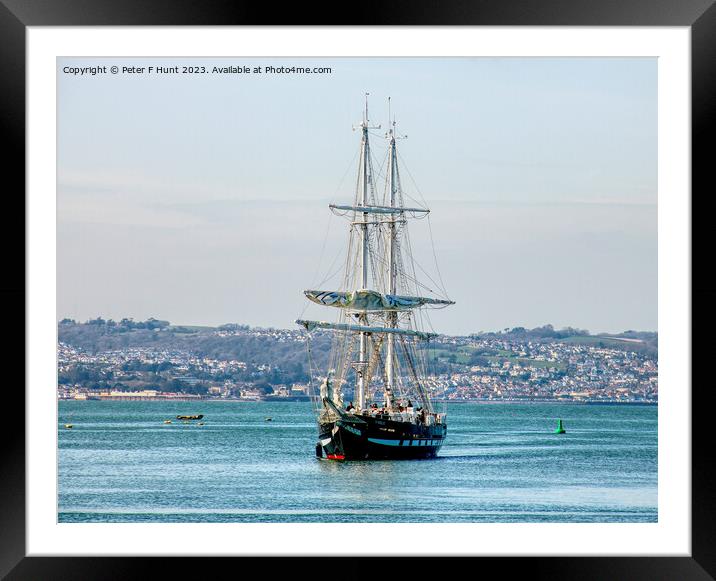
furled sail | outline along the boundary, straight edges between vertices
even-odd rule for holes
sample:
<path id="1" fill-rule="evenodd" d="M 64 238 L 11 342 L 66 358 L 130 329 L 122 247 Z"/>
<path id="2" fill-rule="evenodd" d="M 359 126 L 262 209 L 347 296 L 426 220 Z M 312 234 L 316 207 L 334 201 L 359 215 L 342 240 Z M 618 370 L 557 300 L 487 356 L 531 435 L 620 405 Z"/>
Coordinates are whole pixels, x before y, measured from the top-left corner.
<path id="1" fill-rule="evenodd" d="M 387 311 L 406 310 L 430 304 L 439 305 L 453 305 L 454 301 L 424 297 L 383 294 L 373 290 L 357 290 L 353 292 L 340 291 L 305 290 L 304 295 L 313 302 L 322 305 L 366 311 Z"/>
<path id="2" fill-rule="evenodd" d="M 363 213 L 386 214 L 396 214 L 405 212 L 412 213 L 423 213 L 428 214 L 430 210 L 423 208 L 412 208 L 393 206 L 365 205 L 342 205 L 330 204 L 329 208 L 333 210 L 337 210 L 354 211 Z"/>
<path id="3" fill-rule="evenodd" d="M 427 339 L 438 336 L 436 333 L 430 333 L 401 328 L 358 325 L 343 323 L 335 323 L 319 321 L 302 320 L 298 319 L 296 323 L 306 328 L 309 332 L 316 328 L 320 328 L 349 331 L 368 333 L 390 333 L 402 335 L 415 336 L 423 339 Z"/>

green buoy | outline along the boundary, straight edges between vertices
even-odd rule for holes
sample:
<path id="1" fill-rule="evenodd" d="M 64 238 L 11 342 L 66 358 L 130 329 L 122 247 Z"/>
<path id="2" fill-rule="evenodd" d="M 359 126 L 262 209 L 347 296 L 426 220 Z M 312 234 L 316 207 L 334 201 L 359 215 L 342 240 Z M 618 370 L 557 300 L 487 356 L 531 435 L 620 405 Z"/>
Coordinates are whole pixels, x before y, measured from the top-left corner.
<path id="1" fill-rule="evenodd" d="M 554 431 L 555 434 L 562 434 L 566 433 L 566 431 L 563 426 L 562 420 L 558 418 L 558 423 L 557 427 Z"/>

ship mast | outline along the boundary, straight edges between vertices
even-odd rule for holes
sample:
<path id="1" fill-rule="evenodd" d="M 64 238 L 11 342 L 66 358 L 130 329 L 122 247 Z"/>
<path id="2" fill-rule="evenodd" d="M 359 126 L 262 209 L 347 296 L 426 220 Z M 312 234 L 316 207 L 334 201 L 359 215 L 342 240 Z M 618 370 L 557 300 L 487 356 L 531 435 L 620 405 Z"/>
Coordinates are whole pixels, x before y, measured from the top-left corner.
<path id="1" fill-rule="evenodd" d="M 386 359 L 385 366 L 386 373 L 385 402 L 389 410 L 393 408 L 393 396 L 395 385 L 395 356 L 394 352 L 395 336 L 390 332 L 387 337 Z M 388 251 L 388 294 L 393 295 L 397 294 L 396 281 L 396 251 L 397 247 L 396 234 L 396 215 L 392 214 L 389 224 Z M 396 208 L 397 178 L 397 167 L 395 135 L 395 120 L 388 134 L 390 145 L 390 194 L 389 207 Z M 397 311 L 388 311 L 388 328 L 397 328 Z"/>
<path id="2" fill-rule="evenodd" d="M 365 93 L 365 104 L 364 119 L 360 126 L 362 130 L 361 152 L 362 158 L 362 197 L 359 206 L 369 207 L 368 190 L 372 177 L 370 173 L 370 158 L 369 129 L 377 129 L 381 126 L 369 127 L 368 104 L 369 93 Z M 359 339 L 359 361 L 356 367 L 357 386 L 357 408 L 361 411 L 365 406 L 366 383 L 370 379 L 366 377 L 367 368 L 368 336 L 366 332 L 360 332 Z M 368 289 L 368 273 L 369 251 L 368 227 L 369 217 L 368 211 L 362 212 L 360 256 L 361 289 Z M 367 326 L 368 320 L 365 311 L 358 316 L 359 322 Z"/>

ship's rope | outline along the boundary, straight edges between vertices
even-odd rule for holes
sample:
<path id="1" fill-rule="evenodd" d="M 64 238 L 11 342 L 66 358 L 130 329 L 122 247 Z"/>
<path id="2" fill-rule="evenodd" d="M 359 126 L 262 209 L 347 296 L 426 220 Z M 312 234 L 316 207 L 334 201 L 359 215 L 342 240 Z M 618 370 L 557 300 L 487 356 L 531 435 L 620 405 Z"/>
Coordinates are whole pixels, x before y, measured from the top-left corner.
<path id="1" fill-rule="evenodd" d="M 377 340 L 373 341 L 373 347 L 372 352 L 369 358 L 365 373 L 366 383 L 367 388 L 366 391 L 370 391 L 370 385 L 376 368 L 376 364 L 380 358 L 380 353 L 385 335 L 379 335 Z M 373 391 L 373 399 L 375 399 L 375 394 Z"/>
<path id="2" fill-rule="evenodd" d="M 343 347 L 340 351 L 341 355 L 339 364 L 337 368 L 339 372 L 338 377 L 341 386 L 345 383 L 352 356 L 355 346 L 355 339 L 349 332 L 342 333 L 344 340 Z"/>
<path id="3" fill-rule="evenodd" d="M 400 163 L 399 165 L 405 169 L 416 191 L 420 197 L 420 200 L 418 200 L 406 193 L 403 194 L 410 200 L 414 202 L 419 206 L 426 208 L 428 207 L 427 203 L 424 197 L 411 173 L 409 169 L 405 163 L 403 158 L 399 151 L 395 150 Z"/>
<path id="4" fill-rule="evenodd" d="M 355 167 L 354 163 L 356 158 L 361 154 L 362 148 L 359 143 L 359 146 L 354 154 L 343 175 L 338 185 L 333 194 L 332 198 L 331 198 L 333 202 L 337 202 L 336 197 L 343 184 L 344 181 L 351 169 Z"/>
<path id="5" fill-rule="evenodd" d="M 314 413 L 318 413 L 323 404 L 320 401 L 320 393 L 317 392 L 314 386 L 314 368 L 316 367 L 314 363 L 311 347 L 311 333 L 305 333 L 306 340 L 305 340 L 307 351 L 307 356 L 309 367 L 309 391 L 314 410 Z M 319 401 L 321 403 L 319 408 Z"/>
<path id="6" fill-rule="evenodd" d="M 432 230 L 431 221 L 428 215 L 428 221 L 427 219 L 429 233 L 430 233 L 431 246 L 436 269 L 440 283 L 442 291 L 447 298 L 448 294 L 442 278 L 437 257 Z"/>
<path id="7" fill-rule="evenodd" d="M 431 244 L 432 251 L 436 269 L 440 283 L 440 289 L 446 298 L 448 295 L 440 271 L 435 250 L 435 247 L 430 218 L 430 214 L 426 214 Z M 398 157 L 407 173 L 416 191 L 419 195 L 424 206 L 427 207 L 424 197 L 416 181 L 413 177 L 409 169 L 402 158 L 398 153 Z M 412 198 L 418 204 L 422 203 Z"/>
<path id="8" fill-rule="evenodd" d="M 359 147 L 354 154 L 339 182 L 331 198 L 334 201 L 344 182 L 349 172 L 354 166 L 355 159 L 359 155 L 361 148 Z M 329 234 L 332 222 L 330 214 L 329 217 L 326 233 L 324 238 L 320 256 L 316 270 L 316 271 L 312 279 L 314 282 L 318 276 L 322 262 Z M 313 288 L 320 285 L 334 275 L 331 275 L 318 284 L 312 283 Z M 329 268 L 329 273 L 332 268 L 340 252 L 334 259 Z"/>
<path id="9" fill-rule="evenodd" d="M 417 387 L 418 393 L 422 403 L 428 412 L 432 412 L 432 405 L 425 389 L 421 381 L 406 341 L 404 337 L 400 337 L 400 343 L 403 349 L 406 361 L 413 379 Z"/>

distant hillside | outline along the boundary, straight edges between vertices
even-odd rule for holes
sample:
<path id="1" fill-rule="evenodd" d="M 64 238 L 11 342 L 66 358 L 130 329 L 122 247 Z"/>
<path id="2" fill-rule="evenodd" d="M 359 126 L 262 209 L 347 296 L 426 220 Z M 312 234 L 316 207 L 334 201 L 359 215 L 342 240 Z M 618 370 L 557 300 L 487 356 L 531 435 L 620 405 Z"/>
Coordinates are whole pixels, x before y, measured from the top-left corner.
<path id="1" fill-rule="evenodd" d="M 134 348 L 173 349 L 189 352 L 198 356 L 222 360 L 237 360 L 258 365 L 267 364 L 286 372 L 296 381 L 305 381 L 307 377 L 307 351 L 302 330 L 294 330 L 251 328 L 245 325 L 228 324 L 218 327 L 193 327 L 173 326 L 167 321 L 152 319 L 138 323 L 128 318 L 118 322 L 99 318 L 82 323 L 66 319 L 60 322 L 58 329 L 59 340 L 64 343 L 94 353 Z M 633 351 L 645 355 L 656 356 L 658 347 L 657 333 L 629 331 L 618 334 L 590 335 L 588 331 L 570 328 L 555 330 L 550 324 L 532 329 L 519 327 L 498 332 L 475 334 L 454 342 L 444 335 L 435 350 L 433 358 L 436 373 L 456 371 L 456 366 L 471 365 L 482 362 L 485 355 L 495 355 L 491 353 L 481 353 L 470 347 L 470 338 L 539 343 L 552 341 Z M 318 366 L 326 367 L 331 343 L 331 333 L 314 331 L 311 349 L 312 358 Z"/>
<path id="2" fill-rule="evenodd" d="M 246 389 L 259 393 L 286 396 L 325 374 L 334 335 L 329 331 L 314 330 L 310 344 L 302 330 L 253 328 L 243 325 L 229 324 L 218 327 L 174 326 L 167 321 L 153 319 L 137 322 L 127 319 L 117 322 L 100 318 L 81 323 L 65 319 L 58 325 L 58 383 L 70 396 L 76 389 L 133 391 L 144 389 L 175 393 L 239 395 Z M 477 335 L 453 337 L 442 335 L 419 345 L 427 354 L 427 373 L 433 377 L 432 389 L 440 397 L 451 399 L 595 399 L 601 401 L 655 401 L 658 394 L 657 334 L 631 331 L 613 335 L 590 335 L 586 330 L 570 329 L 556 330 L 549 325 L 533 329 L 517 328 Z M 351 397 L 351 381 L 346 386 L 347 397 Z"/>
<path id="3" fill-rule="evenodd" d="M 517 327 L 496 332 L 479 333 L 470 336 L 476 338 L 542 342 L 547 341 L 556 341 L 574 344 L 611 348 L 637 352 L 645 355 L 656 356 L 658 352 L 658 334 L 654 332 L 646 332 L 629 330 L 616 334 L 604 333 L 592 335 L 586 330 L 568 327 L 556 331 L 551 324 L 531 329 Z"/>
<path id="4" fill-rule="evenodd" d="M 94 354 L 104 351 L 114 351 L 135 348 L 151 348 L 157 350 L 176 350 L 188 352 L 197 356 L 229 361 L 234 360 L 245 362 L 253 366 L 268 365 L 277 369 L 276 382 L 308 381 L 308 364 L 306 346 L 300 331 L 293 331 L 266 329 L 251 329 L 247 326 L 227 325 L 220 327 L 195 327 L 173 326 L 165 321 L 150 320 L 149 325 L 145 322 L 135 323 L 129 319 L 119 323 L 95 319 L 82 324 L 67 320 L 61 321 L 58 328 L 58 341 Z M 315 363 L 326 366 L 331 337 L 326 333 L 316 333 L 312 345 L 312 354 Z"/>

